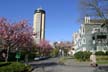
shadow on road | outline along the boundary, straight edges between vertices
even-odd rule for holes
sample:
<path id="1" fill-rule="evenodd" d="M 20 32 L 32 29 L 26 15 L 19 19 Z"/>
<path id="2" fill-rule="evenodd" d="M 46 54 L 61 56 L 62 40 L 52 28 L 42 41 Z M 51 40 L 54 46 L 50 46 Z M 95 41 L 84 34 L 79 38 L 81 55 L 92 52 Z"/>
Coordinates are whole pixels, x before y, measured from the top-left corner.
<path id="1" fill-rule="evenodd" d="M 96 68 L 93 72 L 108 72 L 108 66 L 100 66 Z"/>
<path id="2" fill-rule="evenodd" d="M 43 62 L 45 63 L 33 64 L 29 64 L 34 68 L 32 69 L 39 68 L 51 66 L 55 66 L 59 64 L 55 62 Z"/>
<path id="3" fill-rule="evenodd" d="M 86 65 L 66 65 L 65 66 L 70 67 L 81 68 L 85 68 L 90 67 L 92 66 Z"/>

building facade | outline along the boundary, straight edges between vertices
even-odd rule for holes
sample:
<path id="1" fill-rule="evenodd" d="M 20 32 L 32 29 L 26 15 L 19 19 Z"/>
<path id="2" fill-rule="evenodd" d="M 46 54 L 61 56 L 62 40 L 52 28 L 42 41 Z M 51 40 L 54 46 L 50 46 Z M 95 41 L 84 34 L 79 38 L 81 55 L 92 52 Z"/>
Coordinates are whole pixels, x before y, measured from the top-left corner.
<path id="1" fill-rule="evenodd" d="M 93 20 L 88 17 L 89 18 L 86 17 L 84 22 L 85 23 L 81 24 L 81 26 L 78 32 L 77 32 L 73 35 L 77 37 L 72 38 L 75 40 L 73 40 L 75 47 L 74 45 L 75 49 L 76 52 L 81 51 L 95 51 L 93 50 L 98 51 L 104 51 L 108 50 L 108 31 L 106 27 L 102 28 L 104 27 L 101 27 L 101 26 L 103 22 L 102 20 L 95 20 L 97 19 Z"/>
<path id="2" fill-rule="evenodd" d="M 45 11 L 41 8 L 37 8 L 39 9 L 35 10 L 34 15 L 34 20 L 33 25 L 34 33 L 36 33 L 36 36 L 34 36 L 34 39 L 37 44 L 38 42 L 39 44 L 40 40 L 44 40 L 45 38 Z"/>
<path id="3" fill-rule="evenodd" d="M 72 35 L 73 41 L 73 47 L 75 51 L 76 49 L 76 51 L 80 50 L 78 47 L 79 44 L 77 43 L 80 41 L 77 41 L 81 38 L 80 37 L 78 32 L 73 33 L 73 37 Z M 78 49 L 79 50 L 77 50 L 77 49 Z"/>

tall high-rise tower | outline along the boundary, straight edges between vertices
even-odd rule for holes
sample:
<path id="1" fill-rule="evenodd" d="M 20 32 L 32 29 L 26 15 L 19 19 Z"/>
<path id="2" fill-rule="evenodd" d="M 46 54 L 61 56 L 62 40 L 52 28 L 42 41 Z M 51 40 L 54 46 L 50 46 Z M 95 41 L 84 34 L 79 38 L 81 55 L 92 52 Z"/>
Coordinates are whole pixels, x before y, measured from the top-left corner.
<path id="1" fill-rule="evenodd" d="M 34 41 L 35 39 L 36 43 L 39 43 L 39 41 L 45 39 L 45 11 L 41 8 L 37 8 L 39 9 L 35 10 L 34 15 L 34 22 L 33 26 L 34 30 L 35 31 L 33 32 L 38 34 L 34 37 Z"/>

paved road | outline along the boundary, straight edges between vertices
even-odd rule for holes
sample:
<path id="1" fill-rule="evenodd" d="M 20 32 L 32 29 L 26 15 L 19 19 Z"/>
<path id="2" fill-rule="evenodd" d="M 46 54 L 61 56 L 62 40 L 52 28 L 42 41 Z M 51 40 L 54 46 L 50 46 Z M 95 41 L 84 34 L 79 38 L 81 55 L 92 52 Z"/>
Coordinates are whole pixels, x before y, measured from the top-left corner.
<path id="1" fill-rule="evenodd" d="M 32 62 L 28 63 L 31 64 L 35 69 L 31 72 L 93 72 L 93 71 L 95 68 L 89 66 L 89 63 L 80 63 L 76 62 L 72 59 L 68 60 L 65 64 L 66 65 L 62 65 L 58 64 L 58 62 L 59 58 L 52 58 L 50 59 L 36 62 Z"/>

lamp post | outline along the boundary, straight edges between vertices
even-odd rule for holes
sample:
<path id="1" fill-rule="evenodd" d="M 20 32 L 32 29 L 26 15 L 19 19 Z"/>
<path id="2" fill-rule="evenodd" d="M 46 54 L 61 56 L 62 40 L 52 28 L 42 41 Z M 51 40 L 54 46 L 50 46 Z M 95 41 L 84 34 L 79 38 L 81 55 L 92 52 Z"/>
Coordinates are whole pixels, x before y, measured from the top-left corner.
<path id="1" fill-rule="evenodd" d="M 17 47 L 16 50 L 16 56 L 15 56 L 17 60 L 17 63 L 20 58 L 21 54 L 18 49 Z"/>

